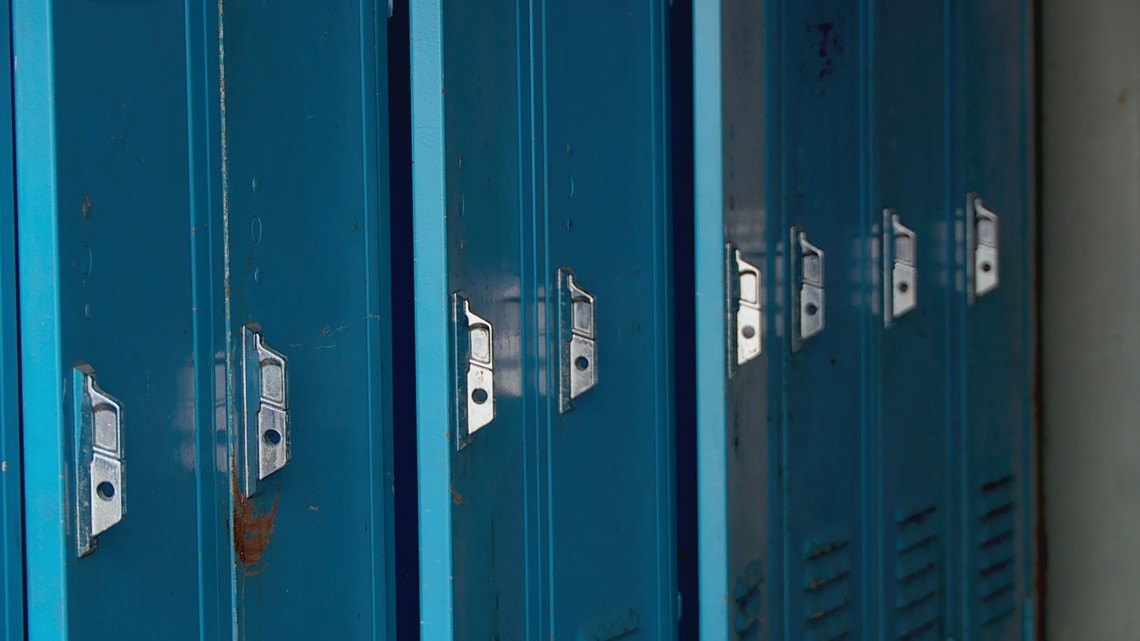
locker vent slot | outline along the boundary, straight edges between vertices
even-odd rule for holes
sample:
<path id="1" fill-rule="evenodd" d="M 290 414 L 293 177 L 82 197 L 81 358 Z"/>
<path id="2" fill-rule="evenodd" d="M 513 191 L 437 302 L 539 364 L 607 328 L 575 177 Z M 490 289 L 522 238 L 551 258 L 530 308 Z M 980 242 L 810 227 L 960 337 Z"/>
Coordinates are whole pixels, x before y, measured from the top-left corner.
<path id="1" fill-rule="evenodd" d="M 733 595 L 736 608 L 734 627 L 738 641 L 759 641 L 761 634 L 760 618 L 763 595 L 763 575 L 762 560 L 758 558 L 750 562 L 737 578 L 734 586 Z"/>
<path id="2" fill-rule="evenodd" d="M 895 638 L 900 641 L 917 641 L 929 639 L 939 639 L 941 634 L 941 576 L 937 508 L 931 505 L 917 510 L 899 510 L 896 515 L 895 570 Z"/>
<path id="3" fill-rule="evenodd" d="M 804 616 L 807 641 L 837 641 L 848 639 L 851 632 L 850 615 L 850 591 L 852 580 L 851 547 L 849 538 L 838 538 L 823 542 L 809 542 L 803 556 L 805 568 L 804 586 L 806 607 Z"/>
<path id="4" fill-rule="evenodd" d="M 1013 475 L 1005 474 L 982 482 L 978 489 L 977 520 L 977 579 L 976 610 L 980 625 L 984 626 L 1000 622 L 1014 612 L 1016 607 L 1016 591 Z"/>

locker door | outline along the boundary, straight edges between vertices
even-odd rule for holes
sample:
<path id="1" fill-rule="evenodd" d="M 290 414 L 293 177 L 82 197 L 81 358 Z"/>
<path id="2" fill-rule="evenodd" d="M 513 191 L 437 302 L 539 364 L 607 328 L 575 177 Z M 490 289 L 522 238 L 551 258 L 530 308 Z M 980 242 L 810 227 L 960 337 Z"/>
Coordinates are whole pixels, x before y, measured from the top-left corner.
<path id="1" fill-rule="evenodd" d="M 234 627 L 238 638 L 393 639 L 391 552 L 391 410 L 388 261 L 387 96 L 385 15 L 376 3 L 236 3 L 219 4 L 217 53 L 221 76 L 215 100 L 221 146 L 221 207 L 210 223 L 226 230 L 215 256 L 224 258 L 224 297 L 215 310 L 223 314 L 229 406 L 230 456 L 222 475 L 230 481 L 229 503 L 232 507 L 232 569 L 236 603 Z"/>
<path id="2" fill-rule="evenodd" d="M 769 203 L 776 203 L 778 182 L 769 183 L 766 156 L 779 147 L 766 129 L 778 113 L 778 102 L 768 90 L 775 43 L 779 40 L 766 34 L 766 4 L 744 0 L 719 0 L 694 3 L 695 242 L 697 298 L 698 455 L 701 637 L 713 639 L 767 639 L 775 630 L 769 604 L 780 570 L 768 552 L 778 541 L 769 490 L 778 459 L 769 456 L 774 437 L 769 418 L 779 416 L 779 394 L 768 391 L 779 379 L 779 342 L 767 317 L 773 305 L 774 247 L 782 238 L 779 220 L 769 221 Z"/>
<path id="3" fill-rule="evenodd" d="M 952 413 L 948 403 L 947 340 L 952 283 L 946 279 L 950 216 L 945 206 L 946 178 L 945 22 L 943 1 L 925 0 L 903 5 L 877 0 L 870 4 L 872 32 L 870 213 L 879 260 L 873 262 L 880 285 L 873 336 L 877 347 L 877 382 L 872 393 L 878 421 L 867 471 L 873 480 L 876 523 L 872 529 L 876 559 L 874 569 L 876 618 L 869 639 L 939 639 L 955 635 L 944 618 L 948 509 L 946 500 L 948 433 Z"/>
<path id="4" fill-rule="evenodd" d="M 669 639 L 675 637 L 677 616 L 673 514 L 673 439 L 670 204 L 667 171 L 666 1 L 586 2 L 567 0 L 546 3 L 535 27 L 542 26 L 542 117 L 537 133 L 544 155 L 543 221 L 546 225 L 545 321 L 549 468 L 552 637 L 560 638 L 617 639 Z"/>
<path id="5" fill-rule="evenodd" d="M 535 254 L 533 167 L 540 151 L 531 149 L 532 90 L 528 7 L 509 2 L 415 0 L 411 1 L 413 191 L 415 247 L 417 409 L 419 473 L 422 638 L 427 641 L 476 638 L 545 638 L 543 608 L 545 551 L 540 532 L 545 481 L 540 459 L 543 415 L 535 380 L 539 349 L 535 301 L 536 279 L 544 277 Z"/>
<path id="6" fill-rule="evenodd" d="M 18 63 L 15 88 L 22 381 L 27 545 L 28 636 L 32 639 L 179 638 L 199 631 L 198 532 L 196 525 L 196 470 L 202 453 L 196 447 L 187 129 L 185 8 L 179 3 L 71 2 L 64 7 L 42 0 L 20 0 L 13 5 L 13 54 Z"/>
<path id="7" fill-rule="evenodd" d="M 16 295 L 15 210 L 11 64 L 0 70 L 0 194 L 0 610 L 0 631 L 7 640 L 24 637 L 22 517 L 19 394 L 18 379 L 18 347 Z M 5 2 L 0 20 L 0 48 L 11 52 L 10 2 Z"/>
<path id="8" fill-rule="evenodd" d="M 958 481 L 961 505 L 962 639 L 1015 639 L 1031 621 L 1034 558 L 1033 545 L 1032 391 L 1035 300 L 1032 293 L 1033 239 L 1031 93 L 1032 13 L 1028 2 L 991 3 L 980 0 L 955 5 L 953 38 L 954 182 L 951 205 L 959 211 L 964 225 L 960 237 L 966 286 L 958 299 L 960 413 Z"/>
<path id="9" fill-rule="evenodd" d="M 785 326 L 791 350 L 784 373 L 781 494 L 785 519 L 783 603 L 786 639 L 835 639 L 862 631 L 864 605 L 862 515 L 865 504 L 860 478 L 861 434 L 866 409 L 862 402 L 864 343 L 868 316 L 864 278 L 866 228 L 860 204 L 863 180 L 861 144 L 862 28 L 859 2 L 802 2 L 783 6 L 779 29 L 783 41 L 781 103 L 783 242 L 787 300 L 785 317 L 791 321 Z"/>

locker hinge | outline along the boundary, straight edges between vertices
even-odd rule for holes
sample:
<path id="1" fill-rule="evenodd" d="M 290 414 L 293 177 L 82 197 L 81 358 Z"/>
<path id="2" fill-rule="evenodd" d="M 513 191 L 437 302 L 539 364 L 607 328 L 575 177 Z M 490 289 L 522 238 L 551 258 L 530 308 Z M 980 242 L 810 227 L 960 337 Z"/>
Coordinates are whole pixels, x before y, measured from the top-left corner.
<path id="1" fill-rule="evenodd" d="M 884 327 L 890 327 L 894 321 L 917 307 L 917 284 L 916 237 L 914 231 L 901 224 L 899 214 L 890 208 L 883 211 L 883 275 Z"/>
<path id="2" fill-rule="evenodd" d="M 727 320 L 727 360 L 729 377 L 733 376 L 738 368 L 761 355 L 762 351 L 763 322 L 762 313 L 762 282 L 760 268 L 744 260 L 741 251 L 728 242 L 725 257 Z"/>
<path id="3" fill-rule="evenodd" d="M 264 343 L 260 329 L 252 324 L 242 327 L 241 361 L 242 373 L 242 435 L 236 455 L 239 461 L 238 470 L 243 495 L 248 498 L 257 493 L 260 481 L 286 466 L 291 459 L 291 438 L 288 405 L 288 369 L 286 357 Z"/>
<path id="4" fill-rule="evenodd" d="M 76 485 L 77 549 L 79 558 L 89 554 L 97 547 L 97 537 L 108 529 L 122 521 L 126 513 L 125 488 L 125 463 L 123 439 L 123 415 L 122 404 L 99 387 L 92 367 L 80 365 L 73 369 L 74 404 L 73 409 L 76 461 Z"/>
<path id="5" fill-rule="evenodd" d="M 794 352 L 800 349 L 804 341 L 820 333 L 825 327 L 824 264 L 824 254 L 822 250 L 808 242 L 806 233 L 798 226 L 793 226 L 790 231 L 790 266 L 792 289 L 792 324 L 791 347 Z"/>
<path id="6" fill-rule="evenodd" d="M 969 254 L 966 263 L 968 282 L 967 290 L 969 301 L 972 305 L 976 299 L 993 291 L 998 287 L 1000 255 L 999 250 L 999 219 L 995 212 L 985 207 L 981 198 L 975 194 L 968 194 L 967 199 L 966 243 Z"/>
<path id="7" fill-rule="evenodd" d="M 457 293 L 452 296 L 452 333 L 455 388 L 454 415 L 457 449 L 464 449 L 475 432 L 486 426 L 494 419 L 495 413 L 493 359 L 493 332 L 491 323 L 473 313 L 466 298 Z"/>
<path id="8" fill-rule="evenodd" d="M 595 310 L 595 298 L 578 286 L 573 272 L 567 266 L 558 269 L 558 300 L 559 322 L 560 367 L 559 412 L 564 413 L 572 410 L 578 397 L 596 385 L 597 379 L 597 360 Z"/>

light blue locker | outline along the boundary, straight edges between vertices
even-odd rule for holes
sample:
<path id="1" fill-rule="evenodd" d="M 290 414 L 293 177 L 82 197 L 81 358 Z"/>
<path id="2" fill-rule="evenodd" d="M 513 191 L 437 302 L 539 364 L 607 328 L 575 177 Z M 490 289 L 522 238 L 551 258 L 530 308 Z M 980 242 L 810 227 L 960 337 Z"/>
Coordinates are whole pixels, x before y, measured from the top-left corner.
<path id="1" fill-rule="evenodd" d="M 951 450 L 959 453 L 955 463 L 960 538 L 953 567 L 958 567 L 956 612 L 963 640 L 1032 638 L 1035 567 L 1035 445 L 1034 441 L 1035 311 L 1034 173 L 1032 33 L 1033 15 L 1029 2 L 978 2 L 954 3 L 948 15 L 952 21 L 951 100 L 953 137 L 950 205 L 957 214 L 958 261 L 962 287 L 955 299 L 958 429 Z"/>
<path id="2" fill-rule="evenodd" d="M 424 2 L 411 4 L 421 571 L 422 638 L 671 638 L 677 623 L 672 498 L 672 386 L 666 109 L 665 2 L 506 4 Z"/>
<path id="3" fill-rule="evenodd" d="M 183 637 L 199 630 L 198 461 L 210 458 L 196 443 L 190 194 L 188 187 L 190 152 L 187 126 L 186 11 L 180 3 L 57 3 L 41 0 L 20 0 L 12 5 L 18 212 L 21 359 L 28 631 L 31 640 L 130 638 L 140 633 L 159 638 Z"/>
<path id="4" fill-rule="evenodd" d="M 22 517 L 19 388 L 17 316 L 16 298 L 15 207 L 11 64 L 0 73 L 0 122 L 4 123 L 0 136 L 0 259 L 0 607 L 3 611 L 0 621 L 0 632 L 8 639 L 22 638 L 24 634 L 23 521 Z M 0 24 L 0 47 L 11 50 L 10 3 L 6 2 Z"/>
<path id="5" fill-rule="evenodd" d="M 395 629 L 392 561 L 391 388 L 388 218 L 386 8 L 371 2 L 349 3 L 227 3 L 207 6 L 190 31 L 194 190 L 195 308 L 200 400 L 198 421 L 203 451 L 200 491 L 206 506 L 202 511 L 204 618 L 221 622 L 211 638 L 287 638 L 390 639 Z"/>

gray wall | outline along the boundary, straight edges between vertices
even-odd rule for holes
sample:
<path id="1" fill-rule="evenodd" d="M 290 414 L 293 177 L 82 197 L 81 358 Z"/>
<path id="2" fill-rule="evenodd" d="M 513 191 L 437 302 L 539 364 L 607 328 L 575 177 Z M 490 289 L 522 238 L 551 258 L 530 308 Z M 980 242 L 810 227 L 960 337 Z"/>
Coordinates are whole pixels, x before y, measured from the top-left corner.
<path id="1" fill-rule="evenodd" d="M 1140 640 L 1140 0 L 1043 0 L 1043 258 L 1044 420 L 1044 489 L 1048 542 L 1046 628 L 1048 641 Z"/>

